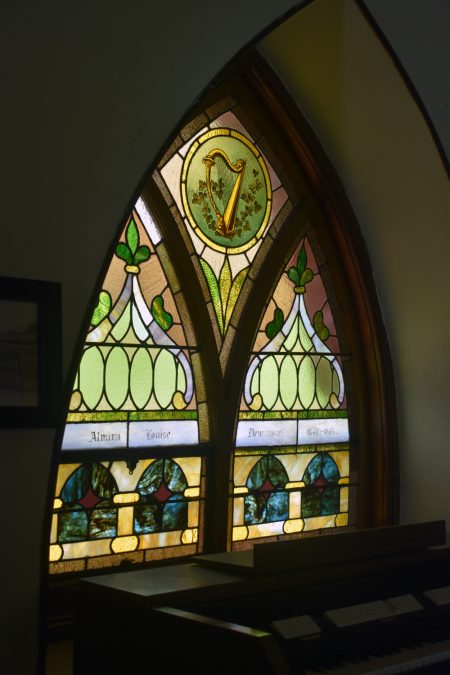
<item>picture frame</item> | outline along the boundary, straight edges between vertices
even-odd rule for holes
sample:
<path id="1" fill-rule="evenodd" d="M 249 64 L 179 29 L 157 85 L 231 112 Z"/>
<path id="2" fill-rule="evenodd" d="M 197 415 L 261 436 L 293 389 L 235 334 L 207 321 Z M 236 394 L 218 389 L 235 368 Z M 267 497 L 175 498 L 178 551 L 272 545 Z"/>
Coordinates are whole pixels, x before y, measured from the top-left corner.
<path id="1" fill-rule="evenodd" d="M 61 399 L 61 287 L 59 283 L 46 281 L 4 277 L 0 277 L 0 428 L 54 427 L 59 423 Z"/>

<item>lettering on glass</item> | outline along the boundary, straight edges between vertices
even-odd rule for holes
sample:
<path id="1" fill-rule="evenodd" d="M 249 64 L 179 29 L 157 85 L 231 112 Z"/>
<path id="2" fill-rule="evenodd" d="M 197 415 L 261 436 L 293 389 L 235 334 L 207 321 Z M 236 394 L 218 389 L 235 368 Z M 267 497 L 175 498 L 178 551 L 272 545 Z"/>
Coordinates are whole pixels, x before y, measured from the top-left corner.
<path id="1" fill-rule="evenodd" d="M 251 427 L 248 432 L 248 436 L 249 438 L 260 437 L 267 437 L 271 438 L 275 437 L 279 437 L 281 432 L 280 430 L 265 430 L 255 429 Z"/>
<path id="2" fill-rule="evenodd" d="M 116 442 L 120 442 L 121 438 L 120 433 L 104 433 L 97 431 L 91 431 L 91 435 L 90 442 L 106 442 L 111 441 Z"/>
<path id="3" fill-rule="evenodd" d="M 146 432 L 146 436 L 147 440 L 154 440 L 169 439 L 172 432 L 168 431 L 155 431 L 151 429 L 147 429 Z"/>

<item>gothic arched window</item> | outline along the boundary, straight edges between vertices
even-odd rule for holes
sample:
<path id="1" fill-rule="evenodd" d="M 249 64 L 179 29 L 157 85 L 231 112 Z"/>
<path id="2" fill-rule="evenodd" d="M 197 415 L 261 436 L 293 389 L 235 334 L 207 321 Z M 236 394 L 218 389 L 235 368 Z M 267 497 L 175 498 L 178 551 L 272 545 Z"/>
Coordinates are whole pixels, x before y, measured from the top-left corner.
<path id="1" fill-rule="evenodd" d="M 79 572 L 128 562 L 139 564 L 180 555 L 251 546 L 255 540 L 302 536 L 302 532 L 325 531 L 330 528 L 388 524 L 396 518 L 395 423 L 389 358 L 364 244 L 340 185 L 307 126 L 260 62 L 251 62 L 225 84 L 214 88 L 174 139 L 150 174 L 119 236 L 114 255 L 97 298 L 75 377 L 63 440 L 55 498 L 50 550 L 51 572 Z"/>

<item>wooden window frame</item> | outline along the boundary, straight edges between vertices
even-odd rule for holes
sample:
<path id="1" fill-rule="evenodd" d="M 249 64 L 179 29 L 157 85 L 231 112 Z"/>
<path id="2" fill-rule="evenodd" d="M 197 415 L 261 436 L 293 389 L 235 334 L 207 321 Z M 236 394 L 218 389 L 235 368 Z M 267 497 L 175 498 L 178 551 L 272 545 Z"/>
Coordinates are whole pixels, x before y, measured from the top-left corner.
<path id="1" fill-rule="evenodd" d="M 256 139 L 260 138 L 269 152 L 288 190 L 293 208 L 277 235 L 265 263 L 264 274 L 258 274 L 247 304 L 244 329 L 234 340 L 224 378 L 220 366 L 213 329 L 205 302 L 195 302 L 195 297 L 203 297 L 200 281 L 193 268 L 194 250 L 178 226 L 175 211 L 168 204 L 152 176 L 164 152 L 151 167 L 143 187 L 139 185 L 133 203 L 140 195 L 146 200 L 163 235 L 166 248 L 183 288 L 183 293 L 201 351 L 201 356 L 210 415 L 211 443 L 208 448 L 204 552 L 224 551 L 231 546 L 231 528 L 230 465 L 234 450 L 234 435 L 248 356 L 265 305 L 290 254 L 311 225 L 320 244 L 334 289 L 341 319 L 345 349 L 351 356 L 350 378 L 351 404 L 349 418 L 351 438 L 351 464 L 358 476 L 357 500 L 354 506 L 354 525 L 357 529 L 397 524 L 399 515 L 398 439 L 394 381 L 391 359 L 367 249 L 361 231 L 342 184 L 313 131 L 274 73 L 255 50 L 228 65 L 197 105 L 186 114 L 184 124 L 165 145 L 166 149 L 191 126 L 189 122 L 227 97 L 233 97 L 247 117 L 243 122 Z M 51 598 L 48 604 L 51 625 L 71 623 L 73 592 L 77 575 L 63 575 L 50 578 L 49 583 Z M 122 222 L 107 255 L 99 280 L 100 284 L 109 263 L 114 245 L 123 228 Z M 76 370 L 79 354 L 77 349 L 73 362 L 72 375 Z M 91 316 L 97 292 L 86 315 Z M 47 558 L 48 542 L 46 538 L 43 557 Z M 163 564 L 182 562 L 182 557 Z M 97 574 L 110 572 L 112 568 L 106 568 Z M 60 458 L 58 453 L 54 475 Z"/>

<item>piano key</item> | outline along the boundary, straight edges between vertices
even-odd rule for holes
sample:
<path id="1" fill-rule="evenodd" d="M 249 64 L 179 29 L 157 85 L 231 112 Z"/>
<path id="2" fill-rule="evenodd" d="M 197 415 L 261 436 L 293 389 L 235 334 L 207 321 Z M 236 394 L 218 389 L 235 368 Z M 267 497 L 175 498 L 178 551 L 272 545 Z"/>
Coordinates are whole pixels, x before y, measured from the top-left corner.
<path id="1" fill-rule="evenodd" d="M 411 612 L 423 610 L 423 606 L 415 596 L 411 594 L 406 594 L 404 595 L 396 596 L 388 598 L 385 601 L 390 608 L 391 608 L 395 615 L 405 614 Z"/>
<path id="2" fill-rule="evenodd" d="M 310 615 L 301 615 L 293 617 L 272 621 L 270 626 L 276 630 L 284 639 L 303 638 L 311 637 L 320 635 L 321 629 Z"/>
<path id="3" fill-rule="evenodd" d="M 387 603 L 380 600 L 339 608 L 324 612 L 324 616 L 337 628 L 342 628 L 367 622 L 393 617 L 394 613 Z"/>
<path id="4" fill-rule="evenodd" d="M 426 591 L 422 594 L 426 597 L 435 605 L 440 606 L 450 604 L 450 585 L 445 587 L 437 588 Z"/>
<path id="5" fill-rule="evenodd" d="M 448 672 L 450 672 L 450 640 L 444 640 L 439 642 L 424 644 L 420 646 L 408 649 L 404 648 L 391 655 L 384 655 L 380 657 L 373 656 L 367 661 L 363 662 L 362 660 L 355 664 L 348 661 L 339 666 L 319 671 L 326 675 L 396 675 L 400 673 L 412 672 L 421 668 L 438 664 L 448 664 Z M 307 675 L 313 675 L 317 671 L 313 670 L 306 671 Z"/>

